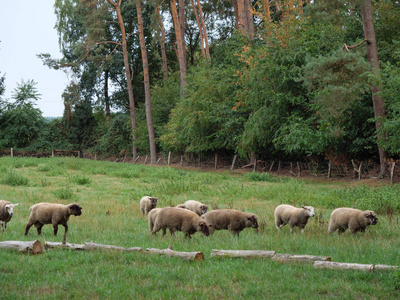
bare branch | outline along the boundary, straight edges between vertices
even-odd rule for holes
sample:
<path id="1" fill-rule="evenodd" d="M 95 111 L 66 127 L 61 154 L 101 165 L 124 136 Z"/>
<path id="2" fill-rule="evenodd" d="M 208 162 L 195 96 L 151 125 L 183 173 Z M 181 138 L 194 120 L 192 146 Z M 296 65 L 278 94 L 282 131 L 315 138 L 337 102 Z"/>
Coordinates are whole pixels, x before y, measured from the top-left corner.
<path id="1" fill-rule="evenodd" d="M 344 44 L 342 48 L 343 49 L 344 49 L 348 52 L 350 52 L 349 49 L 352 49 L 357 47 L 361 45 L 365 42 L 367 42 L 369 41 L 365 39 L 360 42 L 354 45 L 348 46 L 350 45 Z"/>

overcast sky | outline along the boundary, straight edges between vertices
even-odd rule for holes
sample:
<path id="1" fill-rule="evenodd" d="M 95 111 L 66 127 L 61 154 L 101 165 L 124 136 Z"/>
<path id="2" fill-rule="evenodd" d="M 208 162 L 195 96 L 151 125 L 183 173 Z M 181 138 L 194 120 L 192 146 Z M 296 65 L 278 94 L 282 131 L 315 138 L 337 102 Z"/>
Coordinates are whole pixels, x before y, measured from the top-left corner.
<path id="1" fill-rule="evenodd" d="M 24 80 L 25 82 L 32 79 L 37 82 L 36 88 L 41 95 L 41 99 L 37 102 L 37 106 L 43 113 L 43 117 L 55 117 L 62 116 L 64 108 L 63 102 L 61 96 L 68 82 L 67 76 L 63 71 L 50 69 L 46 66 L 44 66 L 42 62 L 36 55 L 42 53 L 48 53 L 55 58 L 61 58 L 58 45 L 58 35 L 54 28 L 56 21 L 56 17 L 54 13 L 54 1 L 46 0 L 0 0 L 0 72 L 1 76 L 5 75 L 6 79 L 5 81 L 6 91 L 2 98 L 11 99 L 11 95 L 17 84 Z"/>

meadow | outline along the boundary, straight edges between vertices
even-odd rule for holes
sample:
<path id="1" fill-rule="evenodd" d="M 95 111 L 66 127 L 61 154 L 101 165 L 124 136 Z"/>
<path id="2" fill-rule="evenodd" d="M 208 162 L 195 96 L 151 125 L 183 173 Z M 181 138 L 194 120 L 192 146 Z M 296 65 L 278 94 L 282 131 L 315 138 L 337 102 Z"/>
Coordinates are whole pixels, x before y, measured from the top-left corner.
<path id="1" fill-rule="evenodd" d="M 235 171 L 207 172 L 159 166 L 150 166 L 96 161 L 72 158 L 4 158 L 0 159 L 0 198 L 19 204 L 14 210 L 14 215 L 5 232 L 0 232 L 0 241 L 18 240 L 23 241 L 35 240 L 61 242 L 64 230 L 60 225 L 58 236 L 54 236 L 52 226 L 45 224 L 40 237 L 33 226 L 26 237 L 24 233 L 30 206 L 39 202 L 52 202 L 65 204 L 76 202 L 83 208 L 81 217 L 70 217 L 67 242 L 79 244 L 90 242 L 126 247 L 135 247 L 164 249 L 171 245 L 175 251 L 203 251 L 206 260 L 197 262 L 135 252 L 129 253 L 114 251 L 78 251 L 62 249 L 49 250 L 40 255 L 29 255 L 0 249 L 0 299 L 110 299 L 245 299 L 319 299 L 323 298 L 350 299 L 392 299 L 400 297 L 400 271 L 367 273 L 359 271 L 333 270 L 315 270 L 312 265 L 296 263 L 286 264 L 267 259 L 210 258 L 211 249 L 273 250 L 282 253 L 330 256 L 333 261 L 354 263 L 400 265 L 400 185 L 375 180 L 355 181 L 277 177 L 270 174 Z M 159 197 L 158 207 L 174 206 L 192 198 L 208 205 L 209 209 L 232 208 L 257 214 L 259 218 L 259 230 L 245 229 L 238 238 L 227 231 L 217 231 L 214 235 L 207 237 L 199 233 L 194 234 L 191 239 L 185 239 L 183 233 L 177 232 L 175 237 L 149 234 L 147 219 L 139 210 L 139 199 L 146 195 Z M 344 206 L 375 210 L 378 214 L 378 225 L 368 227 L 365 234 L 327 234 L 329 217 L 333 208 Z M 310 219 L 303 235 L 297 229 L 291 235 L 287 225 L 279 233 L 274 226 L 273 213 L 275 207 L 281 203 L 314 206 L 317 217 Z"/>

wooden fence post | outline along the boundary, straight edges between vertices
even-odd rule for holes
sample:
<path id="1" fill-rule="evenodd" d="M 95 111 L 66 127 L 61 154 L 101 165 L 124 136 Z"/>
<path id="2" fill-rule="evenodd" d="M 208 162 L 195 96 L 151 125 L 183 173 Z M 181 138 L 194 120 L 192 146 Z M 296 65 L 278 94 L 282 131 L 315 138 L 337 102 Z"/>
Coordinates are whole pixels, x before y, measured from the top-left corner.
<path id="1" fill-rule="evenodd" d="M 13 154 L 13 148 L 11 148 L 11 157 L 12 159 L 14 155 Z"/>
<path id="2" fill-rule="evenodd" d="M 233 170 L 234 168 L 235 162 L 237 157 L 236 153 L 234 156 L 230 170 Z"/>

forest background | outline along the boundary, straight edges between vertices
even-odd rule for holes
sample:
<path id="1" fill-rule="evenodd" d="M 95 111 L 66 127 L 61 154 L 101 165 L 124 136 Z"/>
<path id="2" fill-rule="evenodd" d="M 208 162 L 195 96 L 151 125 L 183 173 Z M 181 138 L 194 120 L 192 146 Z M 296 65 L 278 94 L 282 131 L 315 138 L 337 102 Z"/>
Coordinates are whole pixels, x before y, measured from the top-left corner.
<path id="1" fill-rule="evenodd" d="M 327 161 L 347 162 L 351 160 L 375 162 L 380 165 L 380 176 L 384 175 L 388 162 L 400 155 L 400 67 L 400 2 L 395 0 L 363 1 L 239 0 L 223 1 L 205 0 L 136 1 L 108 0 L 56 0 L 54 5 L 62 59 L 57 60 L 45 53 L 37 54 L 48 67 L 72 73 L 72 79 L 62 95 L 65 107 L 63 118 L 46 120 L 34 102 L 41 98 L 34 79 L 20 82 L 10 99 L 4 99 L 4 75 L 0 75 L 0 149 L 9 148 L 37 152 L 57 149 L 87 151 L 104 157 L 149 155 L 151 163 L 155 163 L 157 154 L 172 151 L 181 155 L 211 156 L 236 154 L 253 162 L 257 159 L 322 162 Z"/>

